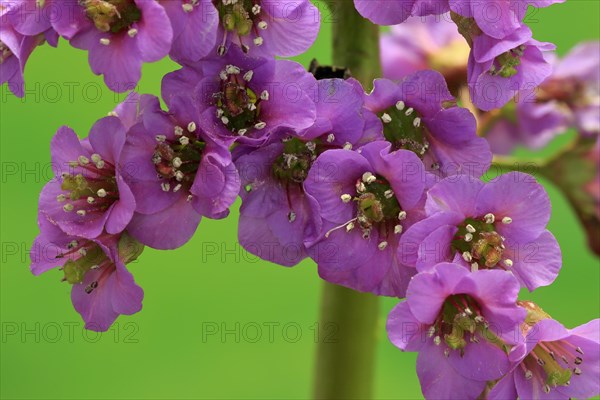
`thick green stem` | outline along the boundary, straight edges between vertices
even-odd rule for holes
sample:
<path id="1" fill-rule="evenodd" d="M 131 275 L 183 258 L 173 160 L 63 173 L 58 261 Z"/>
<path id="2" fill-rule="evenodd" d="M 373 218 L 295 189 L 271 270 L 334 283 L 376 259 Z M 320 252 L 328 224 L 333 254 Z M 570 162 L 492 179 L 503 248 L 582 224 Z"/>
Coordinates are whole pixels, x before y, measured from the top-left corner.
<path id="1" fill-rule="evenodd" d="M 379 26 L 373 24 L 364 18 L 356 11 L 352 0 L 335 0 L 329 2 L 333 19 L 332 29 L 333 33 L 333 61 L 336 66 L 349 68 L 351 75 L 360 81 L 367 87 L 372 87 L 372 80 L 380 76 L 379 41 Z"/>
<path id="2" fill-rule="evenodd" d="M 371 399 L 373 395 L 373 379 L 374 373 L 378 312 L 379 301 L 377 296 L 370 294 L 362 293 L 328 283 L 324 283 L 321 310 L 320 327 L 335 326 L 336 335 L 329 341 L 320 340 L 317 347 L 317 356 L 314 395 L 314 399 Z"/>
<path id="3" fill-rule="evenodd" d="M 321 327 L 336 326 L 336 334 L 334 340 L 320 341 L 317 347 L 314 399 L 369 399 L 373 397 L 373 383 L 377 327 L 379 315 L 379 301 L 377 296 L 358 292 L 324 282 L 321 311 Z M 352 0 L 336 0 L 330 3 L 334 17 L 333 32 L 333 62 L 337 66 L 350 68 L 351 75 L 362 82 L 366 89 L 371 88 L 373 79 L 380 75 L 379 52 L 379 27 L 362 18 L 356 11 Z"/>

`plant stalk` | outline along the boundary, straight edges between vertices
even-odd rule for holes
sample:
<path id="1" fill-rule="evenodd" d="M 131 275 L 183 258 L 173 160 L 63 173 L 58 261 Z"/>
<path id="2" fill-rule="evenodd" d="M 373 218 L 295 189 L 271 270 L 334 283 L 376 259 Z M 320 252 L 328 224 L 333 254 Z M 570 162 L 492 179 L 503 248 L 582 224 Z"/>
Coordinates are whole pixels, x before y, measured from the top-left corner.
<path id="1" fill-rule="evenodd" d="M 314 393 L 314 399 L 373 399 L 373 384 L 377 329 L 379 314 L 379 298 L 372 294 L 362 293 L 325 282 L 323 287 L 320 329 L 333 326 L 336 333 L 332 340 L 325 341 L 322 336 L 317 346 Z M 330 3 L 333 20 L 333 61 L 335 66 L 349 68 L 351 75 L 362 83 L 366 90 L 370 90 L 373 80 L 380 75 L 379 48 L 379 27 L 364 19 L 356 12 L 352 0 L 335 0 Z"/>

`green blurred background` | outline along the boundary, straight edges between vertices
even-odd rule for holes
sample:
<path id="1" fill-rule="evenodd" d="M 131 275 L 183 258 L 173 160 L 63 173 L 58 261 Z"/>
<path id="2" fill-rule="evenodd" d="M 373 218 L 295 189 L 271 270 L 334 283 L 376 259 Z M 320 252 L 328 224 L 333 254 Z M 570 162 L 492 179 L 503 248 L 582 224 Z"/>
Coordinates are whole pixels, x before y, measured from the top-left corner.
<path id="1" fill-rule="evenodd" d="M 110 398 L 303 399 L 311 396 L 316 340 L 334 340 L 345 333 L 317 326 L 321 285 L 312 260 L 290 269 L 266 263 L 243 251 L 237 243 L 238 201 L 228 219 L 221 221 L 204 220 L 192 241 L 178 251 L 162 252 L 147 249 L 131 269 L 145 294 L 143 311 L 131 317 L 120 317 L 112 330 L 101 335 L 83 330 L 83 324 L 71 305 L 68 284 L 60 283 L 61 273 L 57 270 L 36 278 L 28 270 L 28 249 L 37 232 L 36 219 L 37 195 L 50 176 L 49 141 L 59 125 L 68 124 L 84 137 L 93 123 L 125 97 L 105 90 L 102 79 L 92 74 L 87 64 L 86 53 L 61 42 L 57 50 L 44 45 L 33 53 L 26 70 L 27 85 L 35 91 L 22 100 L 14 97 L 2 86 L 0 103 L 1 177 L 1 364 L 1 398 L 56 399 Z M 564 268 L 554 285 L 521 297 L 537 301 L 545 310 L 571 328 L 598 316 L 600 304 L 600 264 L 587 248 L 583 231 L 563 196 L 545 181 L 554 209 L 549 227 L 562 245 Z M 557 43 L 559 54 L 564 54 L 579 41 L 599 38 L 600 1 L 572 0 L 534 13 L 528 20 L 538 40 Z M 384 328 L 386 315 L 398 300 L 386 299 L 381 303 L 375 386 L 376 399 L 420 399 L 421 394 L 415 371 L 415 354 L 400 352 L 388 342 Z M 166 60 L 145 66 L 138 90 L 158 95 L 162 76 L 177 66 Z M 297 60 L 306 65 L 314 56 L 324 64 L 331 63 L 331 23 L 325 18 L 317 43 Z M 544 153 L 551 153 L 568 141 L 573 134 L 559 137 Z"/>

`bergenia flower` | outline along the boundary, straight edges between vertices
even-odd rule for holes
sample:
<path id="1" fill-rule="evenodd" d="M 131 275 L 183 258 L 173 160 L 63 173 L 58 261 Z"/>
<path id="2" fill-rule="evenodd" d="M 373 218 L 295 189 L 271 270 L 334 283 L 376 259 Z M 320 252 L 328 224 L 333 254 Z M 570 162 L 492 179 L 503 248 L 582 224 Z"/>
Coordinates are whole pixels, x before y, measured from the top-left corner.
<path id="1" fill-rule="evenodd" d="M 583 135 L 600 135 L 600 41 L 582 43 L 577 46 L 562 59 L 556 59 L 553 72 L 538 88 L 530 90 L 531 95 L 523 95 L 517 102 L 518 120 L 522 131 L 526 132 L 528 137 L 539 138 L 533 144 L 537 147 L 541 147 L 557 134 L 564 133 L 569 127 L 574 127 Z"/>
<path id="2" fill-rule="evenodd" d="M 355 7 L 360 14 L 374 23 L 380 25 L 392 25 L 401 23 L 411 16 L 418 16 L 437 15 L 445 13 L 449 11 L 448 0 L 359 0 L 354 0 Z"/>
<path id="3" fill-rule="evenodd" d="M 446 176 L 461 173 L 479 177 L 487 170 L 491 162 L 492 155 L 486 140 L 476 135 L 476 120 L 469 110 L 457 106 L 455 99 L 449 92 L 444 79 L 440 73 L 433 71 L 419 71 L 398 83 L 385 79 L 374 80 L 374 90 L 369 94 L 364 94 L 365 107 L 379 117 L 383 124 L 383 132 L 386 140 L 391 143 L 393 150 L 401 149 L 410 150 L 423 160 L 426 169 L 442 176 Z M 363 91 L 360 84 L 354 80 L 357 90 Z"/>
<path id="4" fill-rule="evenodd" d="M 42 214 L 68 234 L 92 239 L 97 237 L 105 231 L 110 234 L 117 234 L 123 231 L 130 221 L 136 208 L 134 196 L 122 176 L 118 163 L 125 141 L 125 128 L 118 118 L 110 116 L 97 121 L 91 129 L 88 139 L 81 141 L 70 127 L 62 126 L 51 141 L 52 164 L 57 176 L 45 185 L 41 193 L 39 207 Z"/>
<path id="5" fill-rule="evenodd" d="M 430 69 L 436 70 L 442 73 L 451 88 L 464 84 L 466 77 L 467 65 L 470 49 L 469 45 L 459 33 L 457 28 L 448 15 L 438 16 L 412 17 L 401 24 L 391 27 L 390 32 L 382 34 L 380 41 L 380 54 L 383 74 L 384 78 L 399 80 L 418 71 Z"/>
<path id="6" fill-rule="evenodd" d="M 130 234 L 145 245 L 160 249 L 173 249 L 181 246 L 189 240 L 196 230 L 202 216 L 213 218 L 224 218 L 228 213 L 228 209 L 235 200 L 239 191 L 239 178 L 227 146 L 215 140 L 208 134 L 207 121 L 200 118 L 196 107 L 189 97 L 172 97 L 169 112 L 161 111 L 158 98 L 154 97 L 150 103 L 146 105 L 140 121 L 129 130 L 121 161 L 121 165 L 136 200 L 136 212 L 128 228 Z"/>
<path id="7" fill-rule="evenodd" d="M 550 215 L 550 201 L 544 188 L 529 175 L 513 172 L 501 176 L 487 184 L 466 176 L 449 177 L 438 183 L 428 191 L 425 207 L 427 218 L 413 225 L 402 238 L 399 254 L 405 264 L 416 266 L 418 271 L 429 271 L 438 263 L 444 261 L 454 261 L 473 271 L 481 269 L 498 269 L 512 272 L 523 286 L 530 290 L 551 284 L 555 279 L 562 265 L 561 251 L 555 238 L 546 228 Z"/>
<path id="8" fill-rule="evenodd" d="M 89 51 L 89 61 L 92 71 L 97 75 L 103 74 L 105 82 L 110 89 L 117 92 L 123 92 L 133 89 L 141 77 L 142 63 L 158 61 L 170 52 L 173 35 L 170 21 L 163 7 L 156 0 L 85 0 L 80 2 L 74 1 L 55 1 L 56 12 L 65 17 L 53 18 L 53 26 L 60 35 L 70 40 L 72 46 Z"/>
<path id="9" fill-rule="evenodd" d="M 513 348 L 509 356 L 512 366 L 511 371 L 498 381 L 488 396 L 488 400 L 523 399 L 586 399 L 600 395 L 600 320 L 597 319 L 573 329 L 567 329 L 557 321 L 550 319 L 543 319 L 527 329 L 525 340 L 517 346 Z"/>
<path id="10" fill-rule="evenodd" d="M 512 34 L 519 29 L 526 14 L 529 6 L 540 8 L 546 7 L 555 4 L 564 2 L 566 0 L 487 0 L 483 1 L 477 0 L 449 0 L 450 9 L 454 12 L 466 18 L 473 18 L 480 29 L 487 35 L 497 39 L 502 39 Z"/>
<path id="11" fill-rule="evenodd" d="M 299 64 L 291 61 L 262 58 L 251 58 L 243 54 L 239 48 L 232 46 L 225 56 L 213 56 L 192 67 L 187 66 L 179 70 L 166 75 L 162 83 L 162 97 L 168 105 L 172 97 L 182 93 L 195 94 L 195 100 L 202 120 L 209 121 L 213 126 L 210 131 L 226 143 L 236 142 L 257 146 L 267 141 L 272 133 L 285 130 L 298 132 L 314 124 L 316 116 L 316 108 L 312 95 L 316 88 L 316 79 Z"/>
<path id="12" fill-rule="evenodd" d="M 362 114 L 363 105 L 362 96 L 356 92 L 351 84 L 341 79 L 327 79 L 318 82 L 317 121 L 307 131 L 286 133 L 276 140 L 257 149 L 245 146 L 236 147 L 237 158 L 236 164 L 242 178 L 240 219 L 239 224 L 239 242 L 246 250 L 264 259 L 285 266 L 295 265 L 308 256 L 305 243 L 320 233 L 320 221 L 315 210 L 319 207 L 316 200 L 304 190 L 304 182 L 315 159 L 326 150 L 357 147 L 363 142 L 376 138 L 379 131 L 377 124 L 369 123 Z"/>
<path id="13" fill-rule="evenodd" d="M 506 343 L 511 343 L 521 324 L 525 319 L 527 311 L 516 304 L 519 288 L 518 282 L 508 273 L 501 271 L 479 271 L 472 274 L 461 266 L 443 262 L 429 272 L 419 274 L 412 279 L 408 287 L 406 301 L 400 303 L 390 313 L 387 323 L 388 336 L 393 344 L 404 351 L 418 351 L 417 373 L 425 399 L 460 399 L 473 400 L 479 397 L 486 387 L 487 381 L 499 379 L 510 370 Z"/>
<path id="14" fill-rule="evenodd" d="M 120 314 L 132 315 L 142 309 L 143 290 L 135 282 L 133 276 L 124 265 L 135 260 L 143 250 L 143 246 L 135 241 L 125 232 L 118 235 L 103 234 L 92 240 L 83 237 L 66 234 L 57 226 L 40 214 L 38 220 L 40 234 L 36 239 L 30 253 L 31 259 L 31 271 L 35 276 L 57 267 L 64 272 L 63 280 L 73 285 L 71 296 L 74 307 L 81 315 L 85 322 L 85 328 L 95 331 L 107 331 Z"/>
<path id="15" fill-rule="evenodd" d="M 33 51 L 37 46 L 42 44 L 47 40 L 52 46 L 56 46 L 58 38 L 55 32 L 49 31 L 33 35 L 24 35 L 20 33 L 8 22 L 4 19 L 12 12 L 3 3 L 0 7 L 0 17 L 2 20 L 0 27 L 0 86 L 6 82 L 9 90 L 18 97 L 24 97 L 24 81 L 23 74 L 27 60 Z"/>
<path id="16" fill-rule="evenodd" d="M 532 39 L 532 31 L 524 25 L 505 38 L 501 39 L 496 39 L 485 34 L 474 35 L 472 39 L 472 51 L 469 59 L 468 78 L 469 87 L 473 103 L 482 110 L 487 111 L 497 108 L 501 108 L 520 92 L 537 86 L 545 80 L 552 72 L 552 67 L 544 57 L 544 52 L 554 50 L 555 46 L 550 43 L 542 43 Z"/>
<path id="17" fill-rule="evenodd" d="M 318 8 L 313 5 L 310 0 L 280 0 L 276 1 L 266 0 L 213 0 L 220 18 L 219 45 L 216 52 L 220 55 L 225 54 L 232 45 L 253 56 L 273 57 L 271 56 L 290 57 L 301 54 L 307 50 L 315 41 L 320 29 L 320 14 Z"/>
<path id="18" fill-rule="evenodd" d="M 422 199 L 425 186 L 425 173 L 422 162 L 414 153 L 406 150 L 393 150 L 392 145 L 384 141 L 374 141 L 355 151 L 347 149 L 327 151 L 317 158 L 304 183 L 305 190 L 319 205 L 318 212 L 322 222 L 320 240 L 307 250 L 318 265 L 320 276 L 325 280 L 357 290 L 384 295 L 403 297 L 410 277 L 414 274 L 414 270 L 401 264 L 396 254 L 402 231 L 421 218 L 419 203 Z"/>
<path id="19" fill-rule="evenodd" d="M 217 41 L 219 19 L 219 15 L 211 0 L 159 0 L 159 2 L 164 8 L 170 20 L 173 31 L 173 41 L 170 53 L 171 58 L 179 62 L 188 63 L 196 62 L 207 55 L 215 48 Z"/>

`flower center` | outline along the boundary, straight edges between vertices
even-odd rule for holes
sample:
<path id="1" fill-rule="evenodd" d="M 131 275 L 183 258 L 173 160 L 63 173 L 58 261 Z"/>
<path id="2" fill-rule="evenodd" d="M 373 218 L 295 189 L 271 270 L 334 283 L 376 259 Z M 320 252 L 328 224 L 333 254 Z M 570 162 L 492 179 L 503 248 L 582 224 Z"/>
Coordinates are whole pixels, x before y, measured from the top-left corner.
<path id="1" fill-rule="evenodd" d="M 1 41 L 0 42 L 0 65 L 3 64 L 5 60 L 6 60 L 13 55 L 12 51 L 10 50 L 6 44 Z"/>
<path id="2" fill-rule="evenodd" d="M 261 30 L 266 30 L 268 26 L 267 22 L 263 20 L 261 14 L 262 8 L 260 4 L 260 0 L 212 0 L 214 1 L 219 13 L 221 24 L 225 31 L 223 42 L 218 51 L 222 56 L 226 51 L 225 43 L 229 34 L 237 35 L 243 51 L 247 53 L 250 49 L 248 45 L 244 43 L 243 37 L 247 36 L 253 32 L 256 36 L 253 40 L 254 45 L 261 46 L 264 41 L 259 32 Z"/>
<path id="3" fill-rule="evenodd" d="M 525 47 L 526 46 L 522 45 L 518 47 L 508 51 L 496 57 L 492 65 L 489 70 L 489 74 L 493 76 L 497 76 L 499 75 L 504 78 L 509 78 L 516 75 L 518 71 L 516 67 L 521 64 L 521 58 L 524 53 Z"/>
<path id="4" fill-rule="evenodd" d="M 225 70 L 220 73 L 220 91 L 213 95 L 217 109 L 217 116 L 227 128 L 241 136 L 245 135 L 250 129 L 254 128 L 260 130 L 265 129 L 266 123 L 259 121 L 261 101 L 269 101 L 269 93 L 264 91 L 258 96 L 248 85 L 253 75 L 253 71 L 248 71 L 242 77 L 240 68 L 230 65 Z"/>
<path id="5" fill-rule="evenodd" d="M 364 240 L 370 239 L 372 230 L 376 228 L 382 241 L 378 244 L 379 249 L 383 251 L 388 247 L 388 236 L 402 234 L 403 228 L 399 221 L 406 219 L 407 215 L 402 209 L 393 191 L 389 182 L 383 177 L 378 175 L 374 175 L 370 172 L 365 172 L 361 178 L 357 180 L 355 187 L 356 191 L 356 195 L 344 194 L 341 197 L 341 201 L 345 203 L 352 201 L 356 203 L 356 217 L 342 225 L 334 228 L 325 234 L 326 238 L 334 231 L 343 228 L 348 232 L 352 231 L 356 225 L 362 230 Z"/>
<path id="6" fill-rule="evenodd" d="M 581 366 L 583 362 L 583 352 L 581 348 L 575 346 L 567 341 L 563 341 L 544 342 L 540 342 L 533 350 L 523 361 L 521 365 L 522 372 L 527 380 L 537 379 L 542 386 L 545 393 L 550 393 L 551 389 L 560 386 L 569 386 L 573 375 L 579 376 L 583 373 Z"/>
<path id="7" fill-rule="evenodd" d="M 453 250 L 462 254 L 464 260 L 471 264 L 472 271 L 481 268 L 485 268 L 490 269 L 496 267 L 504 269 L 509 268 L 513 265 L 512 259 L 503 259 L 503 255 L 505 248 L 505 238 L 500 235 L 496 230 L 496 217 L 491 213 L 480 219 L 474 218 L 467 218 L 458 226 L 458 230 L 453 239 L 451 245 Z M 510 224 L 513 220 L 509 217 L 504 217 L 501 222 L 505 224 Z"/>
<path id="8" fill-rule="evenodd" d="M 197 128 L 194 122 L 190 122 L 185 129 L 179 126 L 174 126 L 176 140 L 169 140 L 163 135 L 156 135 L 157 145 L 153 154 L 152 161 L 158 174 L 162 190 L 166 192 L 172 191 L 177 192 L 183 188 L 189 190 L 192 186 L 201 161 L 203 152 L 206 146 L 205 142 L 197 137 L 194 133 Z"/>
<path id="9" fill-rule="evenodd" d="M 476 300 L 465 294 L 459 294 L 448 297 L 444 303 L 440 312 L 436 320 L 428 331 L 428 337 L 433 338 L 435 344 L 439 346 L 443 340 L 447 347 L 444 352 L 447 358 L 452 350 L 458 350 L 463 355 L 465 347 L 470 343 L 478 344 L 481 338 L 502 347 L 502 343 L 489 329 L 488 323 L 482 315 L 481 310 Z"/>
<path id="10" fill-rule="evenodd" d="M 383 123 L 384 132 L 384 136 L 388 142 L 392 143 L 394 150 L 404 149 L 414 152 L 422 159 L 429 147 L 425 134 L 425 128 L 422 124 L 421 116 L 412 108 L 406 108 L 404 101 L 398 101 L 395 106 L 389 108 L 379 115 Z"/>
<path id="11" fill-rule="evenodd" d="M 297 138 L 291 138 L 284 141 L 284 148 L 283 152 L 275 161 L 272 166 L 273 174 L 279 181 L 302 184 L 306 178 L 309 170 L 313 162 L 323 150 L 318 148 L 320 145 L 315 141 L 304 142 Z"/>
<path id="12" fill-rule="evenodd" d="M 73 169 L 73 173 L 66 173 L 62 174 L 62 178 L 61 189 L 66 193 L 62 193 L 57 196 L 57 202 L 64 203 L 63 208 L 65 212 L 75 212 L 82 218 L 91 213 L 104 213 L 113 203 L 119 199 L 119 194 L 115 174 L 115 167 L 108 162 L 102 159 L 100 155 L 92 153 L 91 160 L 84 156 L 80 156 L 77 161 L 70 161 L 69 165 Z"/>
<path id="13" fill-rule="evenodd" d="M 141 12 L 133 0 L 81 0 L 81 4 L 85 7 L 86 14 L 89 19 L 93 21 L 97 29 L 104 32 L 118 33 L 128 28 L 134 23 L 140 21 L 141 17 Z"/>

